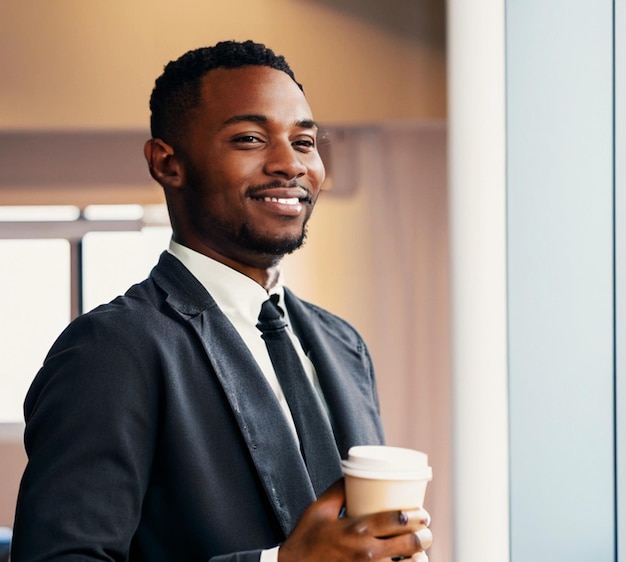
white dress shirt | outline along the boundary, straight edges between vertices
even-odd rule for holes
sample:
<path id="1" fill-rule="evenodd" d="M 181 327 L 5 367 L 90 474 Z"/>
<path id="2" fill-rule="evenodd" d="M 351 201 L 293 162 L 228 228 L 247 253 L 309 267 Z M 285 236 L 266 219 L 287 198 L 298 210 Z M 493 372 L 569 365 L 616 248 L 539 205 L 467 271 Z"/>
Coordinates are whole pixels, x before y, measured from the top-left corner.
<path id="1" fill-rule="evenodd" d="M 297 434 L 291 413 L 272 365 L 270 357 L 260 331 L 256 326 L 262 303 L 268 299 L 268 292 L 255 281 L 243 274 L 217 261 L 177 243 L 171 240 L 168 251 L 182 262 L 187 268 L 209 292 L 221 310 L 233 325 L 251 352 L 277 398 L 296 440 Z M 293 332 L 284 301 L 284 293 L 281 275 L 276 286 L 272 288 L 269 294 L 278 294 L 280 307 L 285 311 L 285 318 L 288 325 L 287 330 L 307 374 L 326 408 L 325 403 L 314 367 L 303 350 L 300 342 Z M 261 552 L 260 562 L 278 562 L 278 547 Z"/>

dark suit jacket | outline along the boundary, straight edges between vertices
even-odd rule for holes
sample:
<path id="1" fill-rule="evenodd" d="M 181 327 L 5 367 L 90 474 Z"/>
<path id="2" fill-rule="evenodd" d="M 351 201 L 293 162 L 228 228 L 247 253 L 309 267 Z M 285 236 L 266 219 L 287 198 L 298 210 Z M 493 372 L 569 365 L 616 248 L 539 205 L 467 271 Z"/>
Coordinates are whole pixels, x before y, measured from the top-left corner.
<path id="1" fill-rule="evenodd" d="M 276 546 L 290 533 L 305 509 L 315 498 L 303 461 L 273 393 L 241 338 L 204 288 L 178 260 L 165 252 L 149 278 L 112 302 L 76 319 L 58 338 L 27 395 L 25 443 L 29 459 L 20 490 L 13 539 L 13 562 L 40 560 L 114 560 L 178 562 L 216 560 L 258 560 L 260 549 Z M 315 306 L 301 301 L 286 289 L 285 301 L 295 330 L 315 367 L 329 407 L 341 457 L 352 445 L 381 443 L 383 439 L 371 359 L 361 337 L 346 322 Z"/>

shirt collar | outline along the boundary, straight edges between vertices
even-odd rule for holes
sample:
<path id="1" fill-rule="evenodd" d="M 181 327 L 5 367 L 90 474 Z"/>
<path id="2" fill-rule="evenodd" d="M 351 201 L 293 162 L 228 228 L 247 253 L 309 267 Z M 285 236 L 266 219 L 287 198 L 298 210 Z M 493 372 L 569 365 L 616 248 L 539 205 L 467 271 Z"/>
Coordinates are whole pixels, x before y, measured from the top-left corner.
<path id="1" fill-rule="evenodd" d="M 256 323 L 263 302 L 268 299 L 268 294 L 264 288 L 251 278 L 213 259 L 171 240 L 168 249 L 169 253 L 177 257 L 208 291 L 224 314 L 232 320 L 238 319 Z M 283 282 L 281 273 L 278 283 L 270 290 L 270 294 L 279 293 L 281 307 L 284 302 Z"/>

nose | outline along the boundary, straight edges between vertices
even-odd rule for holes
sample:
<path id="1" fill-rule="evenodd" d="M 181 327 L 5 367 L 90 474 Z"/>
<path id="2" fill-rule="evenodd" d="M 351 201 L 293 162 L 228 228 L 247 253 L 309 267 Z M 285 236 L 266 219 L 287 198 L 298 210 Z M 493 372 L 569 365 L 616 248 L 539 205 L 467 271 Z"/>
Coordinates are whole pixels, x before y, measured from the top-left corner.
<path id="1" fill-rule="evenodd" d="M 299 152 L 293 147 L 289 141 L 273 142 L 268 148 L 267 153 L 267 158 L 265 164 L 265 170 L 268 175 L 275 176 L 290 180 L 304 176 L 308 169 L 302 160 Z"/>

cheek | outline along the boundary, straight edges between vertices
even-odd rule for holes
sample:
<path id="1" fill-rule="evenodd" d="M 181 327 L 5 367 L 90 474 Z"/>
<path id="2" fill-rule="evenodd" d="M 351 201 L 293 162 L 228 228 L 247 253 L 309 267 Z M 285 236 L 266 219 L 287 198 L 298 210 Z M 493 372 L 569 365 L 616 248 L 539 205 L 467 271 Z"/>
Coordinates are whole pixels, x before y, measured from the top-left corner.
<path id="1" fill-rule="evenodd" d="M 221 159 L 219 167 L 214 169 L 212 173 L 215 182 L 219 184 L 215 187 L 224 191 L 235 191 L 240 190 L 246 186 L 257 182 L 259 174 L 262 173 L 262 164 L 258 159 L 254 158 L 242 151 Z"/>
<path id="2" fill-rule="evenodd" d="M 316 189 L 320 187 L 325 178 L 325 171 L 324 164 L 318 154 L 315 159 L 308 165 L 309 171 L 309 175 Z"/>
<path id="3" fill-rule="evenodd" d="M 209 189 L 215 193 L 224 196 L 238 190 L 246 173 L 241 162 L 231 159 L 222 158 L 224 159 L 214 161 L 214 163 L 220 162 L 219 165 L 208 165 L 206 169 L 206 179 L 209 184 Z"/>

